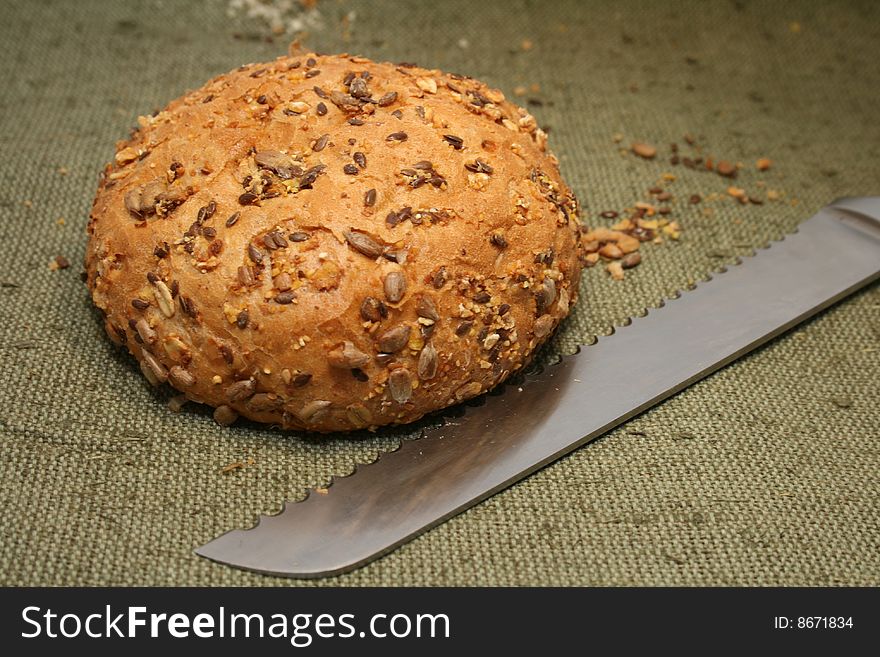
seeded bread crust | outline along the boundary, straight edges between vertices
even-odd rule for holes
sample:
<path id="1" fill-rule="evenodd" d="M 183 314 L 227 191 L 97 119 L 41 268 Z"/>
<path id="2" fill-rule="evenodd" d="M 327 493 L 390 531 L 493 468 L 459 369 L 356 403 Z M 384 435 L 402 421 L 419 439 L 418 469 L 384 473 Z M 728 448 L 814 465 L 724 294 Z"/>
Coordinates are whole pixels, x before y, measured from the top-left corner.
<path id="1" fill-rule="evenodd" d="M 167 381 L 192 400 L 214 406 L 216 421 L 230 425 L 239 415 L 286 428 L 326 432 L 404 423 L 487 391 L 526 363 L 576 301 L 581 267 L 576 199 L 560 177 L 556 158 L 546 150 L 546 136 L 529 113 L 505 100 L 503 94 L 472 79 L 406 65 L 378 63 L 359 57 L 306 54 L 241 67 L 174 101 L 154 116 L 142 117 L 130 140 L 118 143 L 115 161 L 105 167 L 90 217 L 86 267 L 94 303 L 105 313 L 107 334 L 137 357 L 145 376 L 156 386 Z"/>

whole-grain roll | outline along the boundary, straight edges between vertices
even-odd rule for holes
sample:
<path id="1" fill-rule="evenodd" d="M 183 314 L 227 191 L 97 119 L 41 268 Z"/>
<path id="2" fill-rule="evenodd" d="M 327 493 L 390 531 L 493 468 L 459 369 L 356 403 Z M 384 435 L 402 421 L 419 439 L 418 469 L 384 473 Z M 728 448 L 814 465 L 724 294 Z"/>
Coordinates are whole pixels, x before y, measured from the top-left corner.
<path id="1" fill-rule="evenodd" d="M 104 312 L 109 337 L 130 350 L 153 385 L 167 382 L 192 400 L 214 406 L 216 421 L 229 425 L 239 416 L 288 428 L 328 432 L 407 422 L 489 390 L 526 363 L 576 301 L 580 270 L 577 204 L 546 147 L 546 136 L 529 113 L 505 100 L 503 94 L 467 77 L 355 57 L 306 54 L 242 67 L 171 103 L 165 110 L 145 118 L 105 168 L 90 217 L 86 268 L 94 302 Z"/>

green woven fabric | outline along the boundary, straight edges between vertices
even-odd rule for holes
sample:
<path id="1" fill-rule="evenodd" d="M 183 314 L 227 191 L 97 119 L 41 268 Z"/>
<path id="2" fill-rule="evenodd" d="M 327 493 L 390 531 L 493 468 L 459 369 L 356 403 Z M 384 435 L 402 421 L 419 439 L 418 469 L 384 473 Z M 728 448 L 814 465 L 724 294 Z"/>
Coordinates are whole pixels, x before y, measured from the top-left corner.
<path id="1" fill-rule="evenodd" d="M 79 276 L 85 243 L 85 227 L 98 172 L 136 118 L 239 63 L 269 59 L 286 51 L 286 36 L 269 40 L 269 25 L 215 2 L 108 2 L 6 2 L 0 29 L 3 158 L 0 162 L 0 313 L 0 583 L 23 585 L 294 585 L 302 582 L 241 572 L 199 559 L 191 549 L 227 529 L 251 525 L 259 512 L 266 513 L 393 447 L 408 431 L 385 431 L 367 439 L 308 440 L 250 424 L 219 429 L 204 409 L 165 410 L 166 394 L 149 390 L 136 367 L 106 339 Z M 318 3 L 324 22 L 303 39 L 306 47 L 422 64 L 479 77 L 513 95 L 516 86 L 541 85 L 532 106 L 592 224 L 608 224 L 597 213 L 642 201 L 663 172 L 673 172 L 674 216 L 684 228 L 680 241 L 643 247 L 644 263 L 616 283 L 598 266 L 583 275 L 584 299 L 543 357 L 567 352 L 739 255 L 777 238 L 836 196 L 880 193 L 880 14 L 875 3 L 695 2 L 324 2 Z M 373 564 L 350 574 L 311 585 L 880 585 L 880 414 L 880 289 L 875 285 L 785 337 Z M 731 182 L 713 174 L 669 165 L 669 143 L 691 132 L 710 153 L 746 165 L 734 184 L 764 198 L 769 188 L 783 193 L 780 201 L 744 206 L 729 198 L 691 206 L 689 195 L 723 193 Z M 661 154 L 652 162 L 618 152 L 634 138 L 655 143 Z M 48 264 L 57 254 L 69 258 L 72 268 L 52 272 Z M 766 155 L 774 166 L 761 175 L 753 163 Z M 225 474 L 225 465 L 254 462 Z"/>

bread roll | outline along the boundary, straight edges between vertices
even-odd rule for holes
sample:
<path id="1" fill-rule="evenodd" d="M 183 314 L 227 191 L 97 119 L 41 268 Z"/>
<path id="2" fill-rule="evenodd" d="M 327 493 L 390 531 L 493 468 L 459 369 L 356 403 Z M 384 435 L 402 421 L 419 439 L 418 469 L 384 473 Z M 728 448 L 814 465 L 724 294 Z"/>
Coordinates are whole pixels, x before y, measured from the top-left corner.
<path id="1" fill-rule="evenodd" d="M 192 400 L 214 406 L 216 421 L 229 425 L 239 416 L 292 429 L 328 432 L 404 423 L 487 391 L 529 361 L 577 299 L 580 269 L 578 203 L 559 175 L 557 159 L 546 150 L 546 135 L 528 112 L 506 101 L 502 93 L 468 77 L 354 57 L 309 54 L 241 67 L 170 103 L 165 110 L 144 118 L 104 170 L 90 217 L 86 269 L 94 303 L 105 313 L 107 334 L 137 357 L 144 375 L 155 385 L 167 382 Z"/>

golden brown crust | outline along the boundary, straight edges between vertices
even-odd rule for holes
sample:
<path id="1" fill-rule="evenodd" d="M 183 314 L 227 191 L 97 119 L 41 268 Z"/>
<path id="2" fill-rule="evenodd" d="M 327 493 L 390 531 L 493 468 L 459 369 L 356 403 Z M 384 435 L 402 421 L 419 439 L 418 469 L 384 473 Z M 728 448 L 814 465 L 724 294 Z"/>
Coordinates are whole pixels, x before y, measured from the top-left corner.
<path id="1" fill-rule="evenodd" d="M 106 167 L 91 213 L 86 267 L 94 301 L 105 313 L 108 334 L 138 357 L 146 377 L 156 384 L 167 381 L 194 400 L 218 407 L 214 418 L 227 425 L 239 415 L 289 428 L 335 431 L 407 422 L 490 389 L 527 361 L 576 301 L 579 272 L 577 202 L 560 177 L 556 160 L 545 148 L 546 136 L 527 112 L 504 100 L 503 94 L 469 78 L 353 57 L 305 55 L 242 67 L 177 100 L 154 116 L 140 118 L 140 129 L 118 146 L 115 162 Z"/>

